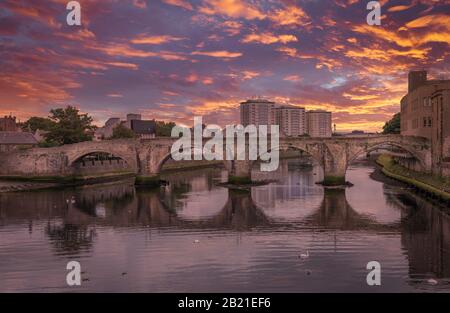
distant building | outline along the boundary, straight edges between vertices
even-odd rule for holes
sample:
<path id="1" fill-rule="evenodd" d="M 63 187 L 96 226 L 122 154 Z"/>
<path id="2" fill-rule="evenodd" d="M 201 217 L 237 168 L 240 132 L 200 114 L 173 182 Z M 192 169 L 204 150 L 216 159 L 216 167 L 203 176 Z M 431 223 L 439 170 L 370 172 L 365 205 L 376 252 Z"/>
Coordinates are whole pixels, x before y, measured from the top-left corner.
<path id="1" fill-rule="evenodd" d="M 332 137 L 332 119 L 331 112 L 326 111 L 322 110 L 315 110 L 306 112 L 307 129 L 307 133 L 312 137 Z"/>
<path id="2" fill-rule="evenodd" d="M 264 99 L 259 98 L 245 101 L 240 104 L 240 113 L 241 123 L 243 126 L 254 125 L 258 127 L 260 125 L 279 125 L 280 129 L 280 134 L 286 136 L 301 136 L 307 134 L 313 137 L 332 137 L 331 112 L 322 111 L 322 110 L 306 112 L 305 108 L 289 105 L 279 105 L 274 102 Z"/>
<path id="3" fill-rule="evenodd" d="M 115 118 L 110 118 L 106 121 L 104 126 L 99 128 L 95 130 L 94 135 L 94 140 L 98 141 L 101 140 L 110 138 L 113 134 L 113 132 L 114 128 L 120 124 L 121 122 L 120 118 L 119 118 L 113 117 Z"/>
<path id="4" fill-rule="evenodd" d="M 35 146 L 39 143 L 35 138 L 32 133 L 27 132 L 9 131 L 0 131 L 0 152 L 6 152 L 14 150 L 20 148 L 30 148 Z"/>
<path id="5" fill-rule="evenodd" d="M 2 118 L 0 118 L 0 131 L 8 131 L 13 132 L 18 131 L 18 129 L 16 121 L 16 117 L 14 117 L 10 115 L 11 116 L 5 116 Z"/>
<path id="6" fill-rule="evenodd" d="M 450 89 L 450 80 L 427 80 L 427 71 L 411 71 L 408 76 L 408 93 L 401 99 L 401 134 L 408 136 L 416 136 L 431 139 L 433 132 L 433 118 L 432 95 L 439 90 Z"/>
<path id="7" fill-rule="evenodd" d="M 306 132 L 306 113 L 305 108 L 293 106 L 281 106 L 276 109 L 276 121 L 280 128 L 280 133 L 286 136 L 303 136 Z"/>
<path id="8" fill-rule="evenodd" d="M 276 113 L 274 109 L 278 106 L 275 103 L 264 99 L 259 98 L 245 101 L 240 104 L 240 114 L 241 124 L 244 126 L 250 125 L 254 125 L 258 127 L 260 125 L 276 125 Z"/>
<path id="9" fill-rule="evenodd" d="M 97 141 L 107 139 L 112 137 L 113 135 L 114 128 L 122 124 L 126 127 L 134 131 L 135 134 L 140 138 L 154 138 L 156 135 L 156 125 L 155 121 L 151 120 L 142 120 L 141 114 L 127 114 L 125 122 L 118 117 L 110 118 L 106 121 L 104 126 L 99 128 L 95 131 L 94 138 Z"/>
<path id="10" fill-rule="evenodd" d="M 126 115 L 126 120 L 125 124 L 126 122 L 125 126 L 131 129 L 131 122 L 134 120 L 142 120 L 142 118 L 141 114 L 130 113 Z"/>
<path id="11" fill-rule="evenodd" d="M 149 120 L 140 120 L 134 119 L 130 121 L 131 125 L 131 129 L 134 131 L 137 136 L 143 139 L 155 138 L 156 134 L 156 125 L 155 121 Z"/>

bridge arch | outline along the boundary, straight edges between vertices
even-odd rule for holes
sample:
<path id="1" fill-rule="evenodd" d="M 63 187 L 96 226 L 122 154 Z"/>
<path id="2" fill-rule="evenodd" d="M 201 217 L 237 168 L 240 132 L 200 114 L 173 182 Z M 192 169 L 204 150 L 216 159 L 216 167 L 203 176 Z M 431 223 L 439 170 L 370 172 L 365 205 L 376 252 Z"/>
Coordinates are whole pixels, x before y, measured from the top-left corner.
<path id="1" fill-rule="evenodd" d="M 351 155 L 348 161 L 348 167 L 353 162 L 360 156 L 363 154 L 367 154 L 383 147 L 384 146 L 390 146 L 398 148 L 410 154 L 415 159 L 419 162 L 421 168 L 426 169 L 426 162 L 422 156 L 411 146 L 394 141 L 390 140 L 385 141 L 369 144 L 359 149 Z"/>
<path id="2" fill-rule="evenodd" d="M 153 170 L 154 172 L 154 174 L 160 174 L 165 163 L 172 158 L 172 155 L 170 151 L 169 153 L 167 153 L 161 158 L 156 162 L 156 165 Z M 225 160 L 217 160 L 218 161 L 222 161 L 223 166 L 227 169 L 230 167 L 229 161 Z M 194 152 L 194 148 L 191 148 L 191 160 L 194 161 L 195 161 L 193 157 Z M 211 162 L 216 162 L 216 160 L 211 160 L 213 161 Z M 201 159 L 204 161 L 207 161 L 203 159 Z"/>
<path id="3" fill-rule="evenodd" d="M 93 151 L 91 152 L 84 153 L 75 158 L 69 163 L 69 167 L 71 171 L 75 174 L 94 174 L 92 173 L 101 174 L 110 173 L 119 171 L 134 172 L 133 165 L 127 158 L 116 154 L 105 151 Z"/>

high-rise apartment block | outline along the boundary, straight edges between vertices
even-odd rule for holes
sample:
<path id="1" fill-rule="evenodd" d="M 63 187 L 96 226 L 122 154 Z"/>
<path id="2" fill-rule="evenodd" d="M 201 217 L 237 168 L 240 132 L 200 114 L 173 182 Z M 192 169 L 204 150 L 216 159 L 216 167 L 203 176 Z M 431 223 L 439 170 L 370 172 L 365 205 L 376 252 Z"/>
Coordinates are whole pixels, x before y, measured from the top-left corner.
<path id="1" fill-rule="evenodd" d="M 259 98 L 245 101 L 240 104 L 240 110 L 241 124 L 245 126 L 250 125 L 279 125 L 280 129 L 280 134 L 286 136 L 300 136 L 308 134 L 312 137 L 332 137 L 331 122 L 331 112 L 321 111 L 314 111 L 306 112 L 305 108 L 289 105 L 279 105 L 274 102 Z"/>
<path id="2" fill-rule="evenodd" d="M 250 125 L 257 125 L 255 126 L 264 125 L 276 125 L 276 114 L 274 109 L 277 107 L 275 103 L 264 99 L 259 98 L 245 101 L 240 104 L 240 112 L 241 124 L 245 126 Z"/>
<path id="3" fill-rule="evenodd" d="M 289 136 L 301 136 L 306 134 L 306 113 L 305 108 L 292 106 L 281 106 L 276 109 L 276 119 L 277 123 L 280 127 L 280 131 L 282 135 Z"/>
<path id="4" fill-rule="evenodd" d="M 322 110 L 314 110 L 312 111 L 308 111 L 306 115 L 307 125 L 307 133 L 312 137 L 332 137 L 332 117 L 331 112 L 326 111 Z"/>

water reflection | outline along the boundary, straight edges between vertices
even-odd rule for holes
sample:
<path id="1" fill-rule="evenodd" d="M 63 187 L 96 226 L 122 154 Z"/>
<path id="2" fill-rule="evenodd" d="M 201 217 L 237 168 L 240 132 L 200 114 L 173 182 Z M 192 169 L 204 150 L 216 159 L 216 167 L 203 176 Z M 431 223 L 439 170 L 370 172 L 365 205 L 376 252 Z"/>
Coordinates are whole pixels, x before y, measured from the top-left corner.
<path id="1" fill-rule="evenodd" d="M 228 190 L 215 184 L 225 178 L 221 171 L 210 169 L 168 174 L 163 177 L 171 183 L 158 190 L 135 189 L 132 181 L 81 188 L 0 195 L 0 276 L 6 277 L 0 285 L 0 291 L 37 290 L 44 288 L 67 289 L 58 275 L 64 275 L 64 264 L 59 258 L 79 258 L 96 274 L 83 290 L 104 291 L 371 291 L 365 283 L 365 263 L 375 259 L 383 262 L 383 291 L 436 290 L 450 291 L 450 218 L 437 206 L 411 193 L 400 186 L 392 186 L 369 178 L 373 168 L 364 163 L 350 169 L 348 179 L 355 183 L 355 187 L 347 189 L 325 189 L 315 183 L 321 179 L 317 167 L 307 167 L 292 161 L 284 161 L 274 183 L 253 188 L 248 192 Z M 126 284 L 114 278 L 117 271 L 124 271 L 123 266 L 130 274 Z M 298 253 L 307 249 L 311 251 L 311 259 L 299 264 Z M 439 286 L 427 286 L 426 278 L 439 278 Z M 314 281 L 304 276 L 305 267 L 313 272 Z M 260 279 L 262 273 L 272 284 L 264 284 Z M 40 271 L 36 271 L 36 261 L 40 264 Z M 33 281 L 24 283 L 31 274 Z"/>

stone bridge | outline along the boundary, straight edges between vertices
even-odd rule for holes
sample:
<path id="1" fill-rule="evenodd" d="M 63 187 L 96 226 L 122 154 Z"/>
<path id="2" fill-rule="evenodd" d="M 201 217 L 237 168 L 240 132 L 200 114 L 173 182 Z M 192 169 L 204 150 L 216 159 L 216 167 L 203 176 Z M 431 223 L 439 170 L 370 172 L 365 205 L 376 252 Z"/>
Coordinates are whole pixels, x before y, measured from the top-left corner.
<path id="1" fill-rule="evenodd" d="M 108 153 L 120 158 L 127 164 L 125 170 L 140 177 L 153 179 L 158 176 L 165 161 L 169 159 L 172 144 L 178 139 L 174 138 L 153 138 L 155 139 L 137 140 L 126 139 L 84 142 L 80 143 L 51 148 L 37 148 L 14 151 L 0 155 L 0 176 L 51 177 L 60 177 L 75 176 L 79 174 L 75 163 L 86 156 L 95 153 Z M 409 154 L 416 164 L 418 169 L 425 172 L 430 172 L 432 168 L 431 143 L 425 138 L 390 135 L 383 136 L 355 137 L 307 138 L 280 138 L 279 150 L 284 151 L 293 149 L 306 152 L 324 169 L 324 183 L 339 184 L 345 182 L 345 175 L 348 165 L 359 156 L 380 148 L 391 146 L 401 149 Z M 230 177 L 235 177 L 251 179 L 251 168 L 254 161 L 246 160 L 223 161 Z M 203 143 L 209 139 L 203 139 Z"/>

